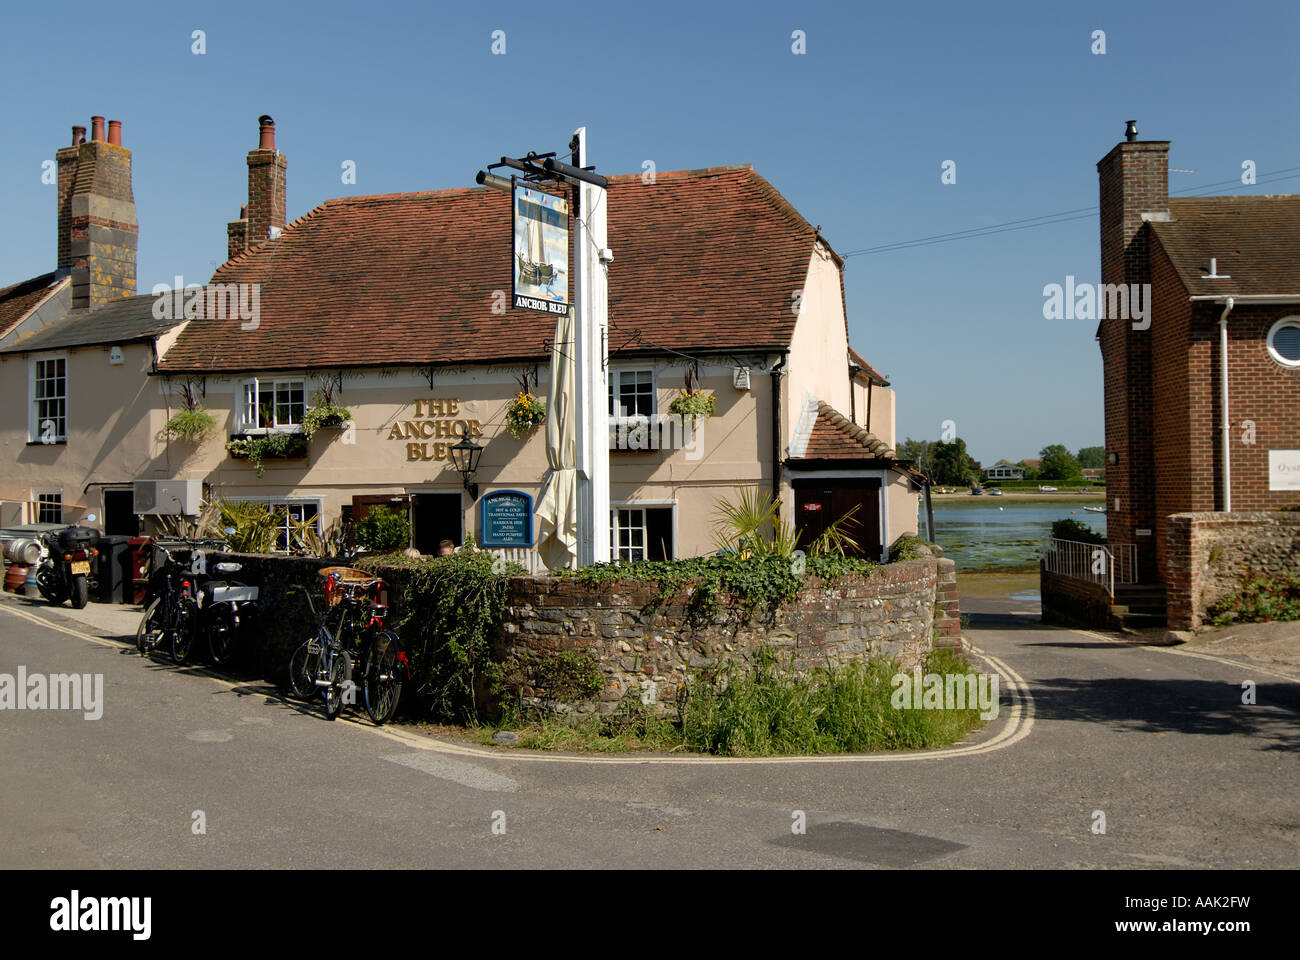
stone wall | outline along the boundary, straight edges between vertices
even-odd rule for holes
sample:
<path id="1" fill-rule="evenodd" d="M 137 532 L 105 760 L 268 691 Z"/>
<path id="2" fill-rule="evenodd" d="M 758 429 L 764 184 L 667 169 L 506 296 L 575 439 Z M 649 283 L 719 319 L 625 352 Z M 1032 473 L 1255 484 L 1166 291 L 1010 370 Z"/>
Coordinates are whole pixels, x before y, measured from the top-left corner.
<path id="1" fill-rule="evenodd" d="M 1253 576 L 1272 576 L 1300 569 L 1300 512 L 1260 512 L 1256 513 L 1190 513 L 1169 516 L 1166 535 L 1166 580 L 1168 625 L 1171 630 L 1194 630 L 1202 627 L 1207 608 L 1243 581 Z"/>
<path id="2" fill-rule="evenodd" d="M 1119 629 L 1121 625 L 1111 613 L 1111 598 L 1105 587 L 1099 584 L 1070 577 L 1048 571 L 1040 560 L 1040 590 L 1042 617 L 1043 623 L 1067 626 L 1082 626 L 1103 629 Z"/>
<path id="3" fill-rule="evenodd" d="M 928 556 L 915 561 L 885 565 L 829 583 L 810 577 L 795 601 L 772 611 L 761 609 L 752 613 L 724 596 L 716 613 L 702 620 L 692 615 L 688 595 L 669 596 L 649 610 L 659 588 L 655 582 L 617 581 L 591 586 L 576 578 L 512 577 L 506 611 L 494 648 L 494 658 L 511 661 L 527 702 L 578 713 L 610 712 L 629 694 L 652 703 L 659 712 L 669 712 L 687 673 L 729 661 L 749 662 L 760 647 L 771 647 L 796 670 L 880 656 L 896 657 L 909 669 L 934 646 L 963 648 L 953 560 Z M 311 628 L 310 612 L 294 587 L 319 594 L 319 569 L 332 563 L 314 559 L 238 554 L 208 554 L 209 570 L 222 560 L 238 561 L 244 569 L 230 578 L 258 585 L 267 604 L 261 620 L 250 618 L 243 645 L 243 666 L 281 683 L 289 656 Z M 604 687 L 599 694 L 584 700 L 547 688 L 547 661 L 563 652 L 592 657 Z M 392 624 L 401 621 L 402 569 L 385 569 Z M 183 551 L 175 551 L 178 560 L 188 560 Z"/>
<path id="4" fill-rule="evenodd" d="M 686 595 L 669 596 L 651 609 L 658 585 L 629 580 L 592 587 L 575 578 L 514 578 L 497 654 L 522 666 L 522 696 L 528 704 L 556 706 L 563 698 L 545 688 L 543 661 L 563 650 L 595 658 L 604 685 L 597 697 L 557 705 L 580 713 L 611 712 L 630 694 L 668 713 L 689 673 L 729 662 L 749 663 L 761 646 L 774 650 L 791 668 L 799 670 L 880 656 L 896 657 L 908 668 L 920 661 L 935 643 L 960 649 L 961 639 L 952 560 L 928 559 L 882 566 L 864 575 L 845 577 L 829 584 L 811 577 L 794 602 L 750 615 L 742 607 L 724 599 L 718 612 L 701 623 L 691 616 Z"/>

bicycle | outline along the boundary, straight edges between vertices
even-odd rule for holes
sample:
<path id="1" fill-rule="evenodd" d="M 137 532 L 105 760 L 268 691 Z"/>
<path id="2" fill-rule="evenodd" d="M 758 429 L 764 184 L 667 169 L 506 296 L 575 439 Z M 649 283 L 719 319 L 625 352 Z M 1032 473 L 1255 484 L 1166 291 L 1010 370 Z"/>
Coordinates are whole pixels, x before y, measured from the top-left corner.
<path id="1" fill-rule="evenodd" d="M 334 721 L 347 701 L 354 700 L 352 650 L 356 651 L 358 671 L 361 677 L 366 713 L 377 726 L 388 722 L 396 712 L 404 680 L 410 677 L 409 664 L 397 634 L 383 626 L 388 609 L 373 600 L 369 594 L 384 582 L 379 578 L 357 581 L 344 581 L 338 573 L 330 573 L 325 582 L 327 606 L 324 612 L 317 611 L 310 594 L 303 592 L 317 624 L 316 634 L 296 649 L 290 660 L 288 672 L 290 688 L 301 699 L 309 701 L 319 695 L 323 698 L 326 718 Z M 343 594 L 337 603 L 330 603 L 336 590 Z"/>
<path id="2" fill-rule="evenodd" d="M 201 615 L 197 597 L 205 572 L 202 553 L 197 551 L 189 569 L 175 559 L 168 547 L 155 540 L 154 546 L 164 557 L 164 565 L 154 574 L 149 591 L 152 601 L 146 599 L 147 605 L 137 630 L 136 643 L 140 656 L 150 655 L 159 646 L 166 643 L 172 660 L 180 666 L 187 662 L 199 629 Z M 167 541 L 173 546 L 201 547 L 206 545 L 221 549 L 229 549 L 223 541 L 175 539 Z"/>

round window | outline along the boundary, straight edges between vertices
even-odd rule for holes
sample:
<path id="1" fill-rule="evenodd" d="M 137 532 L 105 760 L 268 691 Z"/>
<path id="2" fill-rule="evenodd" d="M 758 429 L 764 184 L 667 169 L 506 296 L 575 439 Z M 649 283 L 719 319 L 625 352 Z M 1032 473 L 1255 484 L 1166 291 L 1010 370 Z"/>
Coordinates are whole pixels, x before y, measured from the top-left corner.
<path id="1" fill-rule="evenodd" d="M 1267 348 L 1274 360 L 1286 367 L 1300 369 L 1300 317 L 1286 317 L 1274 324 L 1268 333 Z"/>

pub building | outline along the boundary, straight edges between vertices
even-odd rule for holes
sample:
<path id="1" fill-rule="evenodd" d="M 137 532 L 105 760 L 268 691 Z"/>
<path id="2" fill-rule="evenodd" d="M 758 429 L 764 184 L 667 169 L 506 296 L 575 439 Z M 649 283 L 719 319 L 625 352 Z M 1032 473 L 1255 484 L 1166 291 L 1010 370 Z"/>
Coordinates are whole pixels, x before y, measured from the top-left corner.
<path id="1" fill-rule="evenodd" d="M 287 507 L 287 515 L 327 526 L 385 504 L 410 511 L 413 547 L 432 555 L 443 539 L 532 546 L 538 530 L 533 510 L 548 466 L 545 426 L 511 430 L 505 417 L 521 393 L 546 399 L 556 318 L 512 306 L 512 200 L 485 187 L 331 199 L 285 225 L 286 157 L 276 149 L 274 123 L 262 117 L 259 147 L 248 154 L 249 204 L 227 228 L 228 258 L 207 285 L 242 309 L 191 309 L 146 374 L 161 424 L 186 395 L 216 417 L 216 429 L 198 444 L 155 436 L 134 480 L 176 485 L 199 480 L 207 496 Z M 687 557 L 713 552 L 716 506 L 751 485 L 773 494 L 808 540 L 856 504 L 861 522 L 852 532 L 866 557 L 883 559 L 899 536 L 917 533 L 918 496 L 925 478 L 895 454 L 895 395 L 888 382 L 849 344 L 841 257 L 777 190 L 747 165 L 608 178 L 609 314 L 607 383 L 610 408 L 611 553 L 621 560 Z M 284 443 L 259 466 L 228 450 L 228 441 L 302 432 L 307 410 L 326 396 L 350 412 L 351 420 Z M 685 420 L 669 411 L 674 400 L 688 391 L 713 395 L 712 415 Z M 565 187 L 539 185 L 562 197 Z M 472 445 L 478 462 L 463 462 Z"/>

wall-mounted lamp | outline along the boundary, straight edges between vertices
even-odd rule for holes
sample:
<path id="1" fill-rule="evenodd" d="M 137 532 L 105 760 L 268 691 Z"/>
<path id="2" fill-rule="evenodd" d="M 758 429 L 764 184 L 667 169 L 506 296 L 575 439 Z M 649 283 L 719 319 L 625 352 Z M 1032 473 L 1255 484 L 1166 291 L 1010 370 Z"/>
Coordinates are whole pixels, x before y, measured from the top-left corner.
<path id="1" fill-rule="evenodd" d="M 478 498 L 478 483 L 471 483 L 471 479 L 476 472 L 484 448 L 467 437 L 463 437 L 460 441 L 450 447 L 450 454 L 455 469 L 461 474 L 465 488 L 475 502 Z"/>

